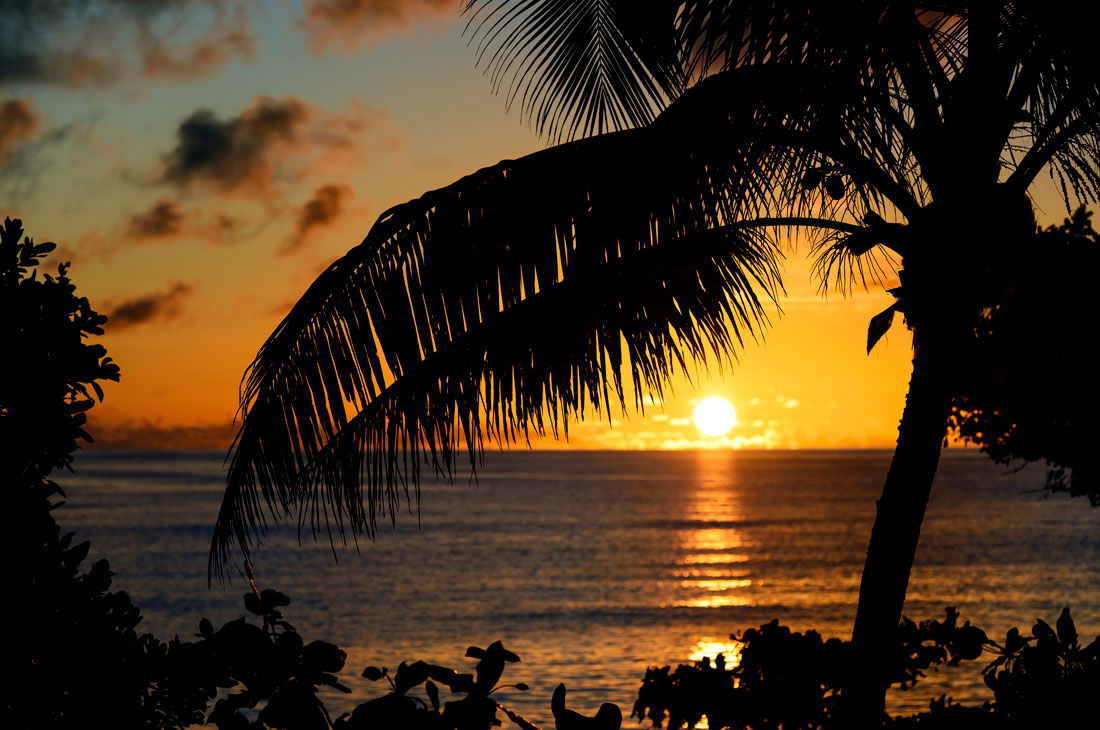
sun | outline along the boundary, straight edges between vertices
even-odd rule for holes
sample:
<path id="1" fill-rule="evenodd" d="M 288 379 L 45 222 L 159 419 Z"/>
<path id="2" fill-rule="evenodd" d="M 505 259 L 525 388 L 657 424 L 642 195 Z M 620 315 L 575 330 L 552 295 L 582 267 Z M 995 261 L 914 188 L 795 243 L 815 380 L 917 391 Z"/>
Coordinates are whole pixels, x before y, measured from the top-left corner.
<path id="1" fill-rule="evenodd" d="M 736 414 L 732 405 L 722 397 L 711 397 L 700 402 L 694 411 L 693 420 L 697 428 L 704 434 L 710 436 L 720 436 L 728 432 L 736 423 Z"/>

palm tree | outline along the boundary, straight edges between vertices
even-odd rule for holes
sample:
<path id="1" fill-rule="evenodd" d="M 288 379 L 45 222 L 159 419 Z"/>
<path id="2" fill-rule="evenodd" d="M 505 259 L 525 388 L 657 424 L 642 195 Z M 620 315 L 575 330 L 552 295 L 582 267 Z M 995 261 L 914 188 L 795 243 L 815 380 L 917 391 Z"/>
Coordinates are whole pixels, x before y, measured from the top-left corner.
<path id="1" fill-rule="evenodd" d="M 485 440 L 509 443 L 548 431 L 558 435 L 588 407 L 626 409 L 624 371 L 638 393 L 660 393 L 672 371 L 713 351 L 724 357 L 767 324 L 765 304 L 781 293 L 776 245 L 796 229 L 809 238 L 823 281 L 843 286 L 877 280 L 900 257 L 896 303 L 869 324 L 869 349 L 900 311 L 913 334 L 913 372 L 894 454 L 870 541 L 853 635 L 856 668 L 846 692 L 855 725 L 876 726 L 885 700 L 882 670 L 899 616 L 957 381 L 998 268 L 1035 226 L 1027 190 L 1046 171 L 1061 185 L 1067 203 L 1100 198 L 1100 67 L 1088 19 L 1069 17 L 1051 3 L 672 1 L 647 5 L 620 0 L 469 0 L 469 31 L 492 82 L 558 145 L 517 160 L 501 162 L 384 213 L 362 242 L 320 275 L 263 346 L 244 380 L 238 433 L 211 553 L 211 570 L 221 574 L 239 549 L 246 558 L 272 519 L 294 519 L 335 536 L 367 534 L 416 499 L 421 463 L 450 476 L 462 452 L 475 464 Z"/>

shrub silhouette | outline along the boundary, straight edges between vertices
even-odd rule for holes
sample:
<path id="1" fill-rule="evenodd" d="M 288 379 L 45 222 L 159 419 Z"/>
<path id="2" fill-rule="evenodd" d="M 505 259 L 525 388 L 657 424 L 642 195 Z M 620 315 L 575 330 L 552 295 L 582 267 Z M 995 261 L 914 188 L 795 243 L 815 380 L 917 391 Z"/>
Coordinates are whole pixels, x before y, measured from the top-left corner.
<path id="1" fill-rule="evenodd" d="M 244 594 L 246 609 L 262 618 L 262 626 L 242 618 L 229 622 L 216 632 L 207 618 L 200 621 L 200 641 L 180 647 L 193 676 L 203 678 L 205 692 L 212 698 L 218 688 L 233 688 L 215 704 L 206 722 L 222 730 L 244 730 L 248 728 L 285 728 L 289 730 L 326 730 L 331 727 L 349 730 L 483 730 L 503 724 L 497 717 L 498 709 L 521 730 L 539 730 L 536 726 L 491 696 L 507 686 L 526 692 L 526 684 L 499 685 L 506 664 L 520 661 L 497 640 L 487 648 L 469 647 L 465 656 L 479 659 L 472 674 L 421 661 L 402 662 L 392 676 L 385 667 L 366 666 L 361 675 L 371 681 L 387 680 L 392 692 L 365 702 L 333 721 L 317 693 L 325 686 L 348 694 L 351 690 L 337 680 L 336 673 L 344 669 L 347 653 L 325 640 L 306 643 L 279 610 L 291 602 L 286 595 L 271 589 Z M 440 686 L 462 698 L 441 703 Z M 422 685 L 425 699 L 410 693 Z M 256 710 L 251 720 L 242 710 Z M 617 724 L 607 730 L 619 730 Z"/>
<path id="2" fill-rule="evenodd" d="M 974 355 L 967 369 L 961 395 L 957 397 L 950 424 L 959 437 L 981 446 L 993 459 L 1004 464 L 1014 460 L 1045 461 L 1049 467 L 1047 487 L 1053 491 L 1068 491 L 1074 496 L 1087 496 L 1093 505 L 1100 505 L 1100 473 L 1097 468 L 1095 445 L 1100 437 L 1092 405 L 1098 401 L 1096 366 L 1087 330 L 1082 327 L 1080 316 L 1091 308 L 1091 273 L 1100 268 L 1100 236 L 1091 224 L 1092 213 L 1081 207 L 1060 225 L 1049 227 L 1017 242 L 1017 249 L 1000 261 L 999 290 L 989 294 L 990 305 L 977 329 Z"/>
<path id="3" fill-rule="evenodd" d="M 0 512 L 0 550 L 8 558 L 4 574 L 4 600 L 0 602 L 0 621 L 10 634 L 0 658 L 0 726 L 7 728 L 84 728 L 105 726 L 182 728 L 202 720 L 207 698 L 176 678 L 172 666 L 181 643 L 166 644 L 135 631 L 142 617 L 126 593 L 110 593 L 112 573 L 105 559 L 80 572 L 91 544 L 73 542 L 73 532 L 63 534 L 53 515 L 65 493 L 48 478 L 53 469 L 70 466 L 79 441 L 92 439 L 84 430 L 87 410 L 103 395 L 99 381 L 119 381 L 119 370 L 101 345 L 86 343 L 87 337 L 100 334 L 106 318 L 93 310 L 86 299 L 77 296 L 63 263 L 55 276 L 39 276 L 37 267 L 55 245 L 24 238 L 20 220 L 6 219 L 0 235 L 0 422 L 0 481 L 6 504 Z"/>
<path id="4" fill-rule="evenodd" d="M 890 651 L 891 663 L 886 680 L 890 686 L 911 687 L 929 670 L 979 659 L 985 651 L 996 656 L 983 670 L 985 681 L 995 698 L 979 706 L 962 706 L 943 695 L 930 703 L 929 710 L 912 716 L 882 719 L 883 727 L 905 730 L 927 730 L 931 728 L 979 730 L 1020 730 L 1043 727 L 1083 727 L 1100 717 L 1100 638 L 1081 648 L 1069 609 L 1063 610 L 1054 629 L 1040 619 L 1026 638 L 1014 627 L 1001 645 L 989 639 L 985 631 L 966 622 L 959 626 L 957 610 L 947 608 L 945 619 L 917 622 L 902 620 Z M 731 637 L 742 645 L 738 663 L 731 667 L 722 654 L 671 670 L 670 666 L 648 668 L 631 715 L 641 720 L 649 719 L 654 727 L 695 728 L 705 716 L 711 729 L 744 730 L 843 728 L 839 711 L 841 692 L 855 659 L 849 642 L 834 638 L 824 641 L 817 632 L 796 633 L 776 621 Z"/>
<path id="5" fill-rule="evenodd" d="M 13 479 L 43 479 L 55 468 L 68 467 L 80 440 L 92 441 L 84 430 L 85 412 L 95 404 L 89 389 L 102 400 L 101 380 L 119 381 L 119 368 L 107 357 L 104 346 L 85 342 L 90 335 L 101 335 L 107 318 L 92 309 L 87 299 L 75 295 L 75 287 L 67 275 L 68 264 L 59 265 L 57 277 L 46 274 L 39 278 L 37 268 L 44 257 L 56 247 L 53 243 L 34 244 L 30 238 L 23 238 L 22 221 L 6 219 L 0 233 L 0 344 L 6 353 L 0 360 L 0 477 L 10 489 Z"/>

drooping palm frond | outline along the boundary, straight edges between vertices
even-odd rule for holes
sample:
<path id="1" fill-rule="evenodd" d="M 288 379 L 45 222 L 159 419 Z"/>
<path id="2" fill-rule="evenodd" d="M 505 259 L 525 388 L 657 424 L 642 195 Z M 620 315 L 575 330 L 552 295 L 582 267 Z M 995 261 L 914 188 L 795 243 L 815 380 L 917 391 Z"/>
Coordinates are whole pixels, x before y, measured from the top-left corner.
<path id="1" fill-rule="evenodd" d="M 384 214 L 363 243 L 321 275 L 269 339 L 250 369 L 242 395 L 244 421 L 236 442 L 212 554 L 212 569 L 225 567 L 234 540 L 247 550 L 253 529 L 264 530 L 267 515 L 283 520 L 320 492 L 306 521 L 370 531 L 374 523 L 374 505 L 394 504 L 401 484 L 413 483 L 423 448 L 436 468 L 449 469 L 461 438 L 475 449 L 489 427 L 496 437 L 511 438 L 517 428 L 542 428 L 541 412 L 573 416 L 588 402 L 607 404 L 622 397 L 620 341 L 625 338 L 632 376 L 653 388 L 675 363 L 699 355 L 705 345 L 727 352 L 743 330 L 755 330 L 763 313 L 752 282 L 773 294 L 777 281 L 768 252 L 757 238 L 741 237 L 724 253 L 702 243 L 689 245 L 694 235 L 733 219 L 729 193 L 729 162 L 716 147 L 650 130 L 635 130 L 560 147 L 494 166 Z M 658 279 L 632 294 L 624 276 L 637 274 L 640 263 L 664 256 Z M 359 468 L 365 457 L 366 495 L 360 489 Z M 657 145 L 647 159 L 635 154 L 639 146 Z M 490 423 L 481 422 L 479 413 L 495 414 Z"/>
<path id="2" fill-rule="evenodd" d="M 738 69 L 716 75 L 687 93 L 651 126 L 577 141 L 494 166 L 384 213 L 363 242 L 322 274 L 266 342 L 247 374 L 242 393 L 243 423 L 236 441 L 211 553 L 211 571 L 225 571 L 236 543 L 246 554 L 272 519 L 333 531 L 372 534 L 380 516 L 394 518 L 403 498 L 411 502 L 422 462 L 449 474 L 464 443 L 472 460 L 485 438 L 505 442 L 565 425 L 588 405 L 606 410 L 624 403 L 623 371 L 634 381 L 634 393 L 658 392 L 673 371 L 714 351 L 728 356 L 746 333 L 756 334 L 764 319 L 761 296 L 773 299 L 779 283 L 772 242 L 783 227 L 810 225 L 825 231 L 857 234 L 859 225 L 830 219 L 845 216 L 846 205 L 882 199 L 913 205 L 903 148 L 860 140 L 858 130 L 875 126 L 850 109 L 848 125 L 820 112 L 819 96 L 843 94 L 843 86 L 795 69 Z M 803 180 L 821 164 L 861 178 L 851 195 L 814 211 Z"/>
<path id="3" fill-rule="evenodd" d="M 649 122 L 684 88 L 674 23 L 679 3 L 674 0 L 661 0 L 640 5 L 633 0 L 466 0 L 463 12 L 468 15 L 467 29 L 477 50 L 478 64 L 489 74 L 494 92 L 504 91 L 508 106 L 518 102 L 524 117 L 541 133 L 556 141 L 641 126 Z"/>
<path id="4" fill-rule="evenodd" d="M 779 280 L 776 251 L 762 231 L 729 226 L 655 244 L 610 262 L 597 264 L 481 322 L 392 383 L 324 445 L 301 474 L 302 485 L 325 485 L 325 490 L 309 491 L 309 521 L 317 525 L 329 520 L 373 535 L 379 517 L 393 517 L 401 505 L 401 490 L 382 486 L 403 487 L 406 501 L 418 483 L 422 457 L 437 470 L 450 472 L 464 442 L 472 460 L 484 437 L 509 443 L 538 433 L 568 431 L 568 422 L 590 405 L 597 411 L 626 406 L 621 371 L 629 372 L 635 393 L 661 395 L 665 380 L 678 368 L 686 371 L 691 361 L 706 361 L 708 352 L 731 353 L 745 333 L 756 333 L 766 320 L 762 299 L 774 299 Z"/>

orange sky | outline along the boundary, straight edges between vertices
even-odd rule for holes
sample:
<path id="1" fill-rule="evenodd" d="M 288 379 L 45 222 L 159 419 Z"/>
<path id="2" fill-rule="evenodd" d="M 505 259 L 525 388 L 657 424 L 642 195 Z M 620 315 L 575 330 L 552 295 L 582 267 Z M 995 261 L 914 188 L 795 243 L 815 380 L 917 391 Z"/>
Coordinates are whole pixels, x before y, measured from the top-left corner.
<path id="1" fill-rule="evenodd" d="M 318 272 L 363 237 L 380 211 L 486 165 L 537 150 L 545 145 L 492 94 L 463 38 L 454 3 L 434 0 L 396 4 L 318 0 L 284 4 L 172 2 L 139 19 L 125 2 L 100 0 L 108 11 L 100 20 L 47 18 L 27 9 L 28 48 L 51 73 L 4 79 L 0 86 L 0 213 L 22 218 L 30 236 L 60 243 L 57 260 L 71 260 L 78 291 L 112 319 L 103 342 L 122 369 L 122 383 L 106 387 L 106 401 L 93 411 L 91 431 L 104 446 L 136 448 L 227 448 L 240 377 L 263 340 Z M 867 320 L 893 302 L 883 290 L 820 298 L 803 249 L 790 252 L 784 278 L 788 293 L 762 343 L 747 345 L 734 367 L 675 380 L 668 400 L 608 424 L 591 418 L 570 428 L 570 446 L 587 448 L 800 447 L 888 446 L 894 442 L 908 377 L 910 338 L 899 322 L 871 356 L 865 354 Z M 737 410 L 738 424 L 725 438 L 705 439 L 689 420 L 696 401 L 714 394 L 730 400 Z M 203 130 L 214 129 L 233 143 L 234 156 L 203 166 L 192 163 Z M 62 66 L 63 50 L 95 29 L 99 42 L 74 66 Z M 1062 219 L 1063 210 L 1052 196 L 1041 194 L 1044 223 Z"/>

